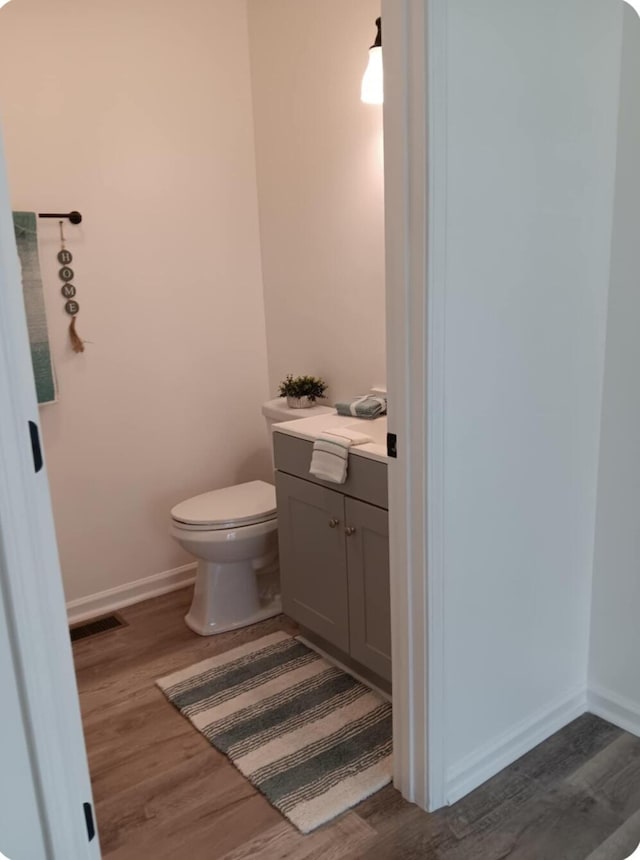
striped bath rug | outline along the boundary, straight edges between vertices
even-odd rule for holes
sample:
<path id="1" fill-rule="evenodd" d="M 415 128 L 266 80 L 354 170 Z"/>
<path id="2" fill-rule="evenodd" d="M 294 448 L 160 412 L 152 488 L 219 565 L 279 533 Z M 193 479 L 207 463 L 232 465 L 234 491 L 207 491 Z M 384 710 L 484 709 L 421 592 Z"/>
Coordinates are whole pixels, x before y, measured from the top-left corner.
<path id="1" fill-rule="evenodd" d="M 391 705 L 349 675 L 331 665 L 296 639 L 280 631 L 160 679 L 157 683 L 166 696 L 217 749 L 224 753 L 251 783 L 304 834 L 310 832 L 385 786 L 392 779 L 392 740 Z"/>

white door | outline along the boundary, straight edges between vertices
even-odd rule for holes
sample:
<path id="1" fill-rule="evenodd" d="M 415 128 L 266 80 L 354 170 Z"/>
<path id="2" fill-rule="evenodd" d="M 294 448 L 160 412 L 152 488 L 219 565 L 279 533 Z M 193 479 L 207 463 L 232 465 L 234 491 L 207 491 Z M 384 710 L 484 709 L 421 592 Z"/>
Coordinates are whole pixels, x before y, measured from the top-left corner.
<path id="1" fill-rule="evenodd" d="M 37 790 L 32 771 L 29 750 L 20 698 L 19 684 L 14 667 L 14 655 L 9 635 L 3 598 L 0 590 L 0 688 L 3 692 L 0 725 L 0 856 L 4 855 L 9 858 L 46 857 L 45 845 L 38 805 Z"/>
<path id="2" fill-rule="evenodd" d="M 38 414 L 3 153 L 0 145 L 0 824 L 0 851 L 12 860 L 81 860 L 100 857 L 98 838 L 93 829 L 92 797 L 68 631 L 46 469 L 44 465 L 37 471 L 29 428 L 38 437 Z"/>

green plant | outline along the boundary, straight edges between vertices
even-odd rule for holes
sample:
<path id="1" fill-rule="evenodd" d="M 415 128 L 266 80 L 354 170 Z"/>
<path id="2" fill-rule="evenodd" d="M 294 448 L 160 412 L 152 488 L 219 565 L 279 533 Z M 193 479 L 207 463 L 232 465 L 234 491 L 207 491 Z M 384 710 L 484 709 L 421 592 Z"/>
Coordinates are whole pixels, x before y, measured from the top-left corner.
<path id="1" fill-rule="evenodd" d="M 320 378 L 309 376 L 302 376 L 294 377 L 290 374 L 280 383 L 279 390 L 280 397 L 288 397 L 299 398 L 306 397 L 312 402 L 319 398 L 325 398 L 324 392 L 328 385 Z"/>

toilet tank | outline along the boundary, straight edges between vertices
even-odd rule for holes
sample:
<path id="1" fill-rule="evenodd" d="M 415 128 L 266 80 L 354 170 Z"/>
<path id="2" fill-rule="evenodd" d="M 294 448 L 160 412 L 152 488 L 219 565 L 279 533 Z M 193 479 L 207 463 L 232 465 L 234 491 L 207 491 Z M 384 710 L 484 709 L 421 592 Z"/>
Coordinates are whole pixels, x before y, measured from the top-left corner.
<path id="1" fill-rule="evenodd" d="M 287 398 L 281 397 L 269 401 L 263 404 L 262 409 L 262 413 L 265 418 L 267 428 L 269 444 L 271 453 L 272 467 L 274 466 L 273 457 L 273 447 L 271 437 L 273 424 L 288 421 L 312 417 L 320 414 L 334 412 L 333 407 L 328 406 L 316 405 L 312 407 L 301 409 L 293 409 L 287 406 Z"/>
<path id="2" fill-rule="evenodd" d="M 315 406 L 302 409 L 296 409 L 288 407 L 286 398 L 282 397 L 268 401 L 262 405 L 262 413 L 265 418 L 270 439 L 271 435 L 272 425 L 276 423 L 312 417 L 325 413 L 330 413 L 335 411 L 333 407 L 316 404 Z"/>

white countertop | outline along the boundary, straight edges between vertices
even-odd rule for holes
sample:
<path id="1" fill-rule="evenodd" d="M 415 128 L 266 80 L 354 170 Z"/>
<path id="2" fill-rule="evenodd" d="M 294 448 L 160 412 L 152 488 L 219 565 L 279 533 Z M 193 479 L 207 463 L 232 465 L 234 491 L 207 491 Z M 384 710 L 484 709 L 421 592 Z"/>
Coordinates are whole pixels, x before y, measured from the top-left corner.
<path id="1" fill-rule="evenodd" d="M 386 444 L 387 420 L 386 416 L 374 419 L 359 419 L 352 416 L 339 416 L 335 411 L 307 418 L 273 424 L 272 432 L 278 432 L 310 441 L 315 441 L 321 433 L 337 428 L 349 427 L 372 437 L 374 442 L 351 447 L 350 455 L 363 457 L 381 462 L 387 463 Z"/>

